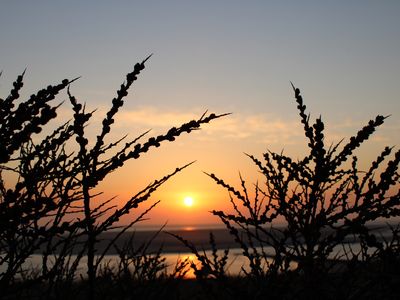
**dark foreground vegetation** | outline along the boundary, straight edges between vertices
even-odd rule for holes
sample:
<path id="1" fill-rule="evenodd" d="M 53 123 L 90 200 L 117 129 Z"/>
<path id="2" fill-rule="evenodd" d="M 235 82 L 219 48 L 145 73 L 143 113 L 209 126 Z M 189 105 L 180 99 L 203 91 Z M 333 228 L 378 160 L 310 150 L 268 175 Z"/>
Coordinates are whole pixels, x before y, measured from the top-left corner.
<path id="1" fill-rule="evenodd" d="M 69 88 L 73 80 L 66 80 L 42 90 L 21 102 L 19 93 L 23 85 L 23 74 L 17 78 L 8 97 L 0 100 L 0 171 L 3 179 L 0 184 L 0 297 L 7 299 L 378 299 L 397 299 L 400 292 L 400 243 L 398 221 L 400 215 L 399 172 L 400 152 L 386 146 L 367 170 L 359 170 L 356 151 L 387 118 L 379 115 L 347 142 L 326 146 L 324 142 L 324 124 L 321 118 L 311 122 L 299 90 L 293 87 L 309 150 L 307 157 L 295 160 L 282 153 L 266 152 L 261 160 L 248 154 L 264 179 L 249 189 L 243 177 L 239 189 L 213 174 L 207 174 L 218 185 L 227 190 L 234 214 L 213 210 L 226 227 L 248 264 L 238 276 L 229 276 L 228 249 L 218 250 L 218 240 L 211 234 L 208 254 L 188 240 L 171 233 L 197 257 L 198 264 L 189 260 L 177 261 L 174 271 L 168 272 L 161 250 L 149 253 L 151 240 L 138 244 L 133 238 L 122 246 L 116 242 L 129 229 L 142 219 L 148 211 L 137 213 L 139 207 L 159 186 L 189 165 L 178 168 L 135 194 L 121 207 L 113 206 L 112 200 L 101 202 L 95 189 L 108 174 L 123 166 L 127 160 L 137 159 L 149 150 L 158 147 L 165 141 L 173 141 L 184 132 L 188 133 L 223 115 L 205 114 L 198 119 L 170 129 L 164 134 L 139 142 L 148 132 L 128 141 L 124 138 L 111 142 L 106 139 L 130 87 L 144 67 L 146 60 L 136 65 L 118 91 L 94 141 L 88 140 L 85 130 L 93 114 L 70 93 Z M 44 137 L 39 134 L 57 114 L 58 104 L 52 104 L 56 96 L 66 88 L 74 119 L 61 125 Z M 375 221 L 391 220 L 390 236 L 378 236 L 371 226 Z M 97 246 L 101 235 L 115 228 L 119 230 L 100 250 Z M 27 267 L 30 256 L 40 251 L 41 263 L 39 267 Z M 124 227 L 117 227 L 119 219 L 127 214 L 135 215 L 132 223 Z M 115 264 L 106 263 L 105 255 L 112 247 L 119 257 Z M 349 239 L 355 239 L 360 247 L 356 250 L 348 246 Z M 79 273 L 78 265 L 86 261 L 86 274 Z M 185 279 L 191 268 L 196 279 Z"/>

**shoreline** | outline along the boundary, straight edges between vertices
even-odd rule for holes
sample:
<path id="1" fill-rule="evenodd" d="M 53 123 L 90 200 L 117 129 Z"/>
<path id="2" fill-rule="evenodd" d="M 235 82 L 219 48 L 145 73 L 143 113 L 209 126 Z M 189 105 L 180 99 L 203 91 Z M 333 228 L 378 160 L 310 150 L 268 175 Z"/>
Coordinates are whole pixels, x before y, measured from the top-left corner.
<path id="1" fill-rule="evenodd" d="M 214 238 L 217 249 L 240 249 L 239 245 L 234 241 L 234 237 L 230 234 L 228 229 L 222 227 L 196 228 L 186 226 L 180 229 L 175 229 L 169 230 L 165 229 L 161 231 L 157 230 L 141 230 L 141 228 L 131 231 L 124 232 L 115 243 L 115 247 L 111 247 L 105 255 L 118 255 L 117 248 L 121 249 L 125 246 L 137 249 L 143 245 L 147 244 L 146 254 L 157 253 L 161 249 L 161 254 L 182 253 L 187 253 L 191 251 L 184 244 L 171 234 L 178 235 L 192 244 L 200 251 L 207 251 L 212 249 L 210 242 L 210 233 L 214 234 Z M 96 246 L 96 253 L 99 254 L 103 253 L 109 243 L 118 233 L 118 231 L 110 231 L 99 234 Z M 381 240 L 386 236 L 385 233 L 389 233 L 388 228 L 379 224 L 370 226 L 371 230 L 376 230 L 377 235 L 377 239 Z M 79 253 L 86 238 L 82 236 L 78 240 L 73 250 L 73 254 Z M 355 238 L 350 238 L 343 242 L 346 244 L 353 244 L 359 241 Z M 41 254 L 44 249 L 38 249 L 35 254 Z M 254 246 L 258 246 L 257 242 Z M 330 229 L 325 232 L 328 233 Z M 130 246 L 127 245 L 132 242 Z"/>

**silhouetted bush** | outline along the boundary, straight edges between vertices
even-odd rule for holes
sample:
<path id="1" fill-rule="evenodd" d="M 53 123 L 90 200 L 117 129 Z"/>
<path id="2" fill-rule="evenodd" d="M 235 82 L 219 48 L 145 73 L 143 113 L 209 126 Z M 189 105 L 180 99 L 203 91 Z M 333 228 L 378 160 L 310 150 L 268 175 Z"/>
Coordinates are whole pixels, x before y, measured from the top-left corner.
<path id="1" fill-rule="evenodd" d="M 309 152 L 304 158 L 295 160 L 282 153 L 267 151 L 263 156 L 263 162 L 252 155 L 247 155 L 257 167 L 263 177 L 263 183 L 255 183 L 253 194 L 247 189 L 245 180 L 240 175 L 241 189 L 229 184 L 213 174 L 206 174 L 213 180 L 228 191 L 234 214 L 229 214 L 223 211 L 211 211 L 224 223 L 249 263 L 242 270 L 251 289 L 245 289 L 247 297 L 258 296 L 316 299 L 326 298 L 331 299 L 351 298 L 356 294 L 369 298 L 368 288 L 372 289 L 372 298 L 380 294 L 372 288 L 378 284 L 387 287 L 387 281 L 377 279 L 385 273 L 396 274 L 395 281 L 400 284 L 399 269 L 386 269 L 391 265 L 399 266 L 399 241 L 398 228 L 392 228 L 392 238 L 386 241 L 379 237 L 371 226 L 375 221 L 390 220 L 400 216 L 400 193 L 398 188 L 400 151 L 396 151 L 392 156 L 393 148 L 386 147 L 366 171 L 359 170 L 357 157 L 352 153 L 364 143 L 387 118 L 379 115 L 365 126 L 345 144 L 342 142 L 326 147 L 324 135 L 324 122 L 319 117 L 312 124 L 299 90 L 293 86 L 297 106 L 307 141 Z M 201 253 L 187 241 L 178 237 L 197 257 L 202 264 L 202 270 L 216 278 L 223 279 L 225 275 L 218 261 L 223 262 L 225 257 L 212 259 Z M 369 283 L 369 276 L 382 268 L 386 270 L 379 272 L 380 276 L 374 276 L 373 284 Z M 352 249 L 349 245 L 351 241 L 359 244 L 361 250 Z M 230 289 L 240 296 L 239 285 L 233 285 Z M 392 295 L 393 287 L 386 290 L 385 295 Z M 195 267 L 196 273 L 200 279 L 203 274 Z M 344 282 L 339 278 L 348 278 Z"/>
<path id="2" fill-rule="evenodd" d="M 123 166 L 126 161 L 136 159 L 153 148 L 159 147 L 163 142 L 172 141 L 183 133 L 188 133 L 224 115 L 203 114 L 200 118 L 170 129 L 164 134 L 149 138 L 141 143 L 148 131 L 127 142 L 125 137 L 110 143 L 105 142 L 116 115 L 122 106 L 129 89 L 143 69 L 149 56 L 142 62 L 135 65 L 134 70 L 126 75 L 126 80 L 121 86 L 102 122 L 101 129 L 94 142 L 90 143 L 85 130 L 93 114 L 70 93 L 70 85 L 74 80 L 65 79 L 59 84 L 41 90 L 24 101 L 19 99 L 25 72 L 17 78 L 8 97 L 0 100 L 0 174 L 2 175 L 0 183 L 0 268 L 0 289 L 4 296 L 18 278 L 29 279 L 33 282 L 45 282 L 48 298 L 62 286 L 71 285 L 76 278 L 78 265 L 84 256 L 87 260 L 88 298 L 94 298 L 96 276 L 106 253 L 115 243 L 121 234 L 138 222 L 157 202 L 126 226 L 120 227 L 120 231 L 101 254 L 96 251 L 96 245 L 100 234 L 116 227 L 120 218 L 135 209 L 166 181 L 189 165 L 177 168 L 166 176 L 153 182 L 126 201 L 122 207 L 112 205 L 111 200 L 100 202 L 95 200 L 97 195 L 93 190 L 108 174 Z M 66 89 L 73 111 L 73 119 L 56 128 L 46 137 L 38 135 L 51 120 L 57 117 L 57 110 L 61 104 L 52 104 L 59 92 Z M 42 268 L 34 274 L 24 266 L 30 256 L 40 250 L 43 258 Z M 145 272 L 138 275 L 144 278 L 153 278 L 162 264 L 162 260 L 153 259 Z M 9 176 L 15 176 L 15 180 L 6 180 Z M 128 259 L 121 256 L 121 264 Z"/>

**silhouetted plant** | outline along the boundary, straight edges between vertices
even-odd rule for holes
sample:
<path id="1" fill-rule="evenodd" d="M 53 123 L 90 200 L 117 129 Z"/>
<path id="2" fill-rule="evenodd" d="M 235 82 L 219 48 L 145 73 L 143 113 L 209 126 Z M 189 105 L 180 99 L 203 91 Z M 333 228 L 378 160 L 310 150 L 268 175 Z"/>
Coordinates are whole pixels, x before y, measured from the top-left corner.
<path id="1" fill-rule="evenodd" d="M 0 128 L 0 172 L 3 176 L 0 182 L 0 266 L 7 268 L 0 273 L 0 281 L 3 291 L 13 282 L 27 258 L 40 249 L 43 254 L 43 261 L 41 275 L 37 280 L 50 280 L 50 287 L 59 280 L 74 280 L 79 262 L 83 256 L 87 256 L 87 263 L 89 287 L 89 298 L 94 297 L 94 282 L 97 271 L 107 251 L 126 230 L 142 219 L 145 214 L 159 202 L 154 204 L 131 223 L 123 227 L 102 253 L 96 253 L 96 244 L 101 233 L 115 228 L 120 218 L 135 209 L 166 181 L 189 165 L 177 168 L 169 174 L 153 182 L 127 200 L 122 207 L 112 206 L 111 200 L 95 203 L 97 194 L 92 190 L 110 173 L 123 166 L 127 160 L 137 159 L 152 148 L 158 148 L 162 142 L 173 141 L 183 133 L 189 133 L 200 128 L 200 126 L 224 115 L 204 114 L 198 119 L 170 129 L 164 134 L 149 138 L 142 143 L 138 143 L 148 132 L 144 133 L 122 145 L 126 137 L 110 143 L 105 143 L 105 138 L 110 132 L 115 116 L 123 105 L 123 100 L 128 94 L 128 90 L 142 70 L 149 56 L 142 62 L 135 65 L 133 71 L 127 75 L 102 122 L 102 127 L 92 147 L 84 130 L 93 114 L 70 93 L 69 86 L 74 80 L 63 80 L 61 84 L 47 87 L 25 101 L 19 101 L 19 92 L 23 85 L 23 74 L 18 77 L 7 99 L 0 99 L 0 116 L 2 120 Z M 57 116 L 58 105 L 49 104 L 60 91 L 68 87 L 69 98 L 74 113 L 72 121 L 63 124 L 38 142 L 34 141 L 33 137 L 40 132 L 49 121 Z M 17 182 L 4 182 L 5 174 L 15 173 Z M 67 148 L 77 144 L 77 152 L 68 152 Z M 77 250 L 79 255 L 72 256 Z"/>
<path id="2" fill-rule="evenodd" d="M 218 249 L 215 240 L 214 235 L 210 232 L 210 243 L 212 252 L 211 257 L 208 256 L 205 250 L 201 251 L 198 251 L 194 244 L 178 235 L 172 233 L 168 233 L 183 243 L 196 257 L 200 263 L 199 265 L 194 262 L 191 263 L 191 266 L 197 279 L 201 280 L 211 278 L 220 279 L 224 279 L 227 275 L 227 263 L 228 259 L 229 251 L 228 249 L 224 250 L 224 254 L 220 257 L 218 253 Z"/>
<path id="3" fill-rule="evenodd" d="M 270 284 L 266 293 L 271 296 L 274 288 L 281 287 L 280 292 L 285 292 L 283 274 L 297 274 L 301 276 L 297 283 L 304 281 L 301 285 L 291 282 L 291 290 L 298 292 L 291 294 L 293 298 L 325 294 L 320 289 L 327 288 L 319 284 L 324 281 L 334 266 L 333 258 L 341 245 L 355 236 L 365 248 L 376 247 L 380 256 L 388 251 L 395 254 L 397 260 L 399 259 L 397 242 L 387 243 L 385 248 L 368 227 L 373 221 L 400 216 L 400 193 L 398 189 L 399 177 L 398 168 L 400 157 L 400 151 L 395 152 L 390 161 L 393 148 L 386 147 L 366 171 L 359 170 L 357 157 L 352 153 L 364 143 L 384 121 L 386 117 L 379 115 L 365 126 L 342 147 L 342 142 L 326 147 L 324 133 L 324 124 L 321 117 L 311 122 L 299 90 L 293 86 L 298 110 L 307 140 L 309 152 L 303 159 L 295 160 L 283 154 L 269 151 L 263 155 L 263 162 L 252 155 L 247 155 L 258 168 L 263 177 L 263 185 L 255 184 L 253 195 L 248 192 L 245 181 L 240 175 L 241 189 L 236 188 L 213 174 L 206 174 L 214 181 L 228 191 L 234 214 L 229 214 L 223 211 L 211 211 L 223 222 L 249 262 L 249 270 L 246 274 L 256 279 L 265 278 Z M 188 242 L 181 239 L 198 257 L 202 257 Z M 349 250 L 345 253 L 351 256 Z"/>
<path id="4" fill-rule="evenodd" d="M 158 299 L 164 295 L 168 296 L 168 298 L 173 298 L 176 293 L 177 286 L 185 277 L 186 273 L 189 268 L 189 259 L 178 260 L 174 266 L 167 265 L 166 259 L 162 254 L 162 245 L 156 252 L 149 252 L 149 248 L 164 227 L 156 232 L 144 243 L 138 245 L 135 241 L 135 232 L 133 232 L 128 240 L 120 247 L 114 245 L 118 255 L 119 259 L 110 261 L 106 264 L 101 264 L 99 275 L 100 282 L 104 282 L 104 287 L 99 286 L 98 288 L 111 295 L 111 299 L 118 298 L 128 294 L 130 298 L 146 299 Z M 118 295 L 110 294 L 109 289 Z"/>
<path id="5" fill-rule="evenodd" d="M 58 105 L 51 105 L 50 101 L 54 99 L 59 92 L 73 82 L 65 79 L 61 84 L 50 86 L 33 95 L 26 101 L 18 103 L 20 89 L 22 88 L 24 72 L 14 83 L 14 87 L 6 99 L 0 99 L 0 107 L 2 121 L 0 129 L 0 172 L 14 173 L 19 177 L 14 188 L 7 188 L 3 178 L 0 184 L 0 251 L 2 255 L 0 259 L 0 265 L 7 268 L 0 276 L 0 282 L 3 289 L 13 280 L 16 273 L 20 272 L 22 265 L 29 256 L 42 245 L 51 240 L 53 236 L 60 234 L 68 230 L 73 231 L 80 226 L 78 222 L 73 225 L 60 223 L 65 215 L 67 204 L 59 199 L 59 183 L 67 177 L 73 178 L 77 174 L 73 170 L 60 172 L 60 168 L 69 163 L 68 157 L 64 150 L 64 143 L 74 134 L 65 124 L 54 131 L 52 135 L 46 137 L 37 145 L 32 141 L 32 136 L 40 132 L 45 124 L 55 117 Z M 67 203 L 72 203 L 76 196 L 72 195 Z"/>

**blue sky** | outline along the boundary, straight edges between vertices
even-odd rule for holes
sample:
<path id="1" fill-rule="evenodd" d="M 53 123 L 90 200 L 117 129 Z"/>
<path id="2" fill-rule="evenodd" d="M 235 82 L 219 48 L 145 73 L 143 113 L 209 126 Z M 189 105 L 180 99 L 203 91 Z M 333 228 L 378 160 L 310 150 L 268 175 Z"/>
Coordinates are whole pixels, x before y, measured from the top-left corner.
<path id="1" fill-rule="evenodd" d="M 152 128 L 156 133 L 193 117 L 198 116 L 207 109 L 218 112 L 233 112 L 233 116 L 209 125 L 202 132 L 182 139 L 151 157 L 161 174 L 175 165 L 196 159 L 200 162 L 187 173 L 197 180 L 201 170 L 214 171 L 232 178 L 249 163 L 243 156 L 243 151 L 259 155 L 268 148 L 275 150 L 284 149 L 295 155 L 300 155 L 304 142 L 289 81 L 302 89 L 307 106 L 314 117 L 321 115 L 327 124 L 328 141 L 338 141 L 343 137 L 348 137 L 377 114 L 392 115 L 363 153 L 367 160 L 372 159 L 384 145 L 400 145 L 400 105 L 398 88 L 400 84 L 400 1 L 40 1 L 2 1 L 0 5 L 0 69 L 4 72 L 0 81 L 0 93 L 4 98 L 18 74 L 28 67 L 24 89 L 26 96 L 43 87 L 66 78 L 83 77 L 72 86 L 72 94 L 92 108 L 99 108 L 100 113 L 106 109 L 125 75 L 135 63 L 154 53 L 128 97 L 120 121 L 116 127 L 116 135 Z M 181 153 L 177 159 L 169 159 L 175 153 Z M 153 169 L 148 175 L 148 180 L 157 172 Z M 177 178 L 175 188 L 182 184 Z M 125 189 L 119 186 L 116 191 Z"/>
<path id="2" fill-rule="evenodd" d="M 350 110 L 362 116 L 369 115 L 379 110 L 383 113 L 400 111 L 395 92 L 400 78 L 400 2 L 394 1 L 230 1 L 2 1 L 0 14 L 1 68 L 4 73 L 3 86 L 14 78 L 17 73 L 28 67 L 28 79 L 33 89 L 65 77 L 84 76 L 76 86 L 76 93 L 89 102 L 105 103 L 133 64 L 150 54 L 155 53 L 137 89 L 143 102 L 149 105 L 161 105 L 189 109 L 193 107 L 224 108 L 241 111 L 267 111 L 273 113 L 284 113 L 291 107 L 289 81 L 293 81 L 309 96 L 307 101 L 316 113 L 342 115 Z"/>

